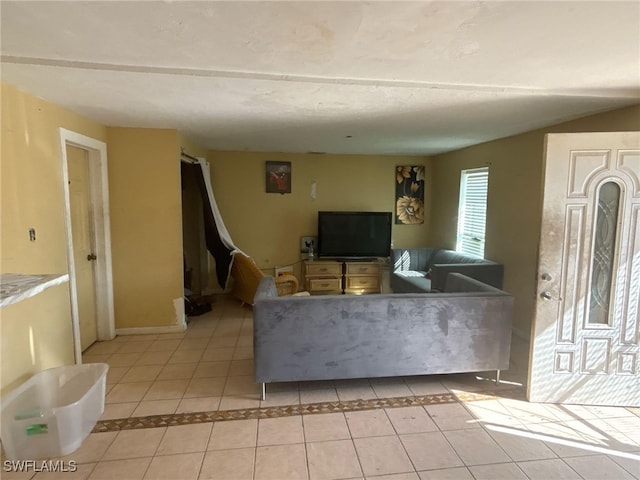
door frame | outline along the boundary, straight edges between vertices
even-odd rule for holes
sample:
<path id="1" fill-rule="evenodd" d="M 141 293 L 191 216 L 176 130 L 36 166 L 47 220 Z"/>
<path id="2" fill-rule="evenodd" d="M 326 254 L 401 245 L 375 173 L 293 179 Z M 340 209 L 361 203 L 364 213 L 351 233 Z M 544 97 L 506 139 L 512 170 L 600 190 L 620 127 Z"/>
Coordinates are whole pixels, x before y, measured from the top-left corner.
<path id="1" fill-rule="evenodd" d="M 63 184 L 65 211 L 65 228 L 67 240 L 67 255 L 69 276 L 74 356 L 76 364 L 82 364 L 77 287 L 73 249 L 73 239 L 71 219 L 71 203 L 70 199 L 68 163 L 66 149 L 68 145 L 86 150 L 89 163 L 89 182 L 95 244 L 95 272 L 97 333 L 97 340 L 110 340 L 115 337 L 115 333 L 110 226 L 106 143 L 64 128 L 59 128 L 59 142 Z"/>

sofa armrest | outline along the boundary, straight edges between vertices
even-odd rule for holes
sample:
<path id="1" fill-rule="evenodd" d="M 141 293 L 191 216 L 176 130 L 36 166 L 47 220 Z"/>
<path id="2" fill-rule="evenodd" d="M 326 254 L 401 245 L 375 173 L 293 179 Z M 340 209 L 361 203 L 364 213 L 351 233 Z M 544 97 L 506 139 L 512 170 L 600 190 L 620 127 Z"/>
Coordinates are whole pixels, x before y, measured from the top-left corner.
<path id="1" fill-rule="evenodd" d="M 446 280 L 449 273 L 457 272 L 495 287 L 501 290 L 503 281 L 503 272 L 504 268 L 502 264 L 493 263 L 475 263 L 453 264 L 435 264 L 431 266 L 431 286 L 433 290 L 445 291 Z"/>
<path id="2" fill-rule="evenodd" d="M 253 301 L 254 303 L 259 300 L 263 300 L 272 297 L 278 297 L 278 292 L 276 284 L 274 277 L 270 276 L 264 276 L 260 281 L 257 288 Z"/>
<path id="3" fill-rule="evenodd" d="M 477 293 L 483 295 L 493 294 L 496 295 L 510 295 L 504 291 L 485 283 L 457 272 L 453 272 L 447 276 L 445 292 L 448 293 L 456 292 L 469 293 Z"/>

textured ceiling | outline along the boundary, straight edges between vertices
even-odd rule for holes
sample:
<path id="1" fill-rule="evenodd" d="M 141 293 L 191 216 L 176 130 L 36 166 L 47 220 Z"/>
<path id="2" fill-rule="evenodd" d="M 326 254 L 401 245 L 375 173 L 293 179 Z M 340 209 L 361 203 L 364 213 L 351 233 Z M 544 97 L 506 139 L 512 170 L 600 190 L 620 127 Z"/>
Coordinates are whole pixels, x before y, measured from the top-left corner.
<path id="1" fill-rule="evenodd" d="M 109 126 L 175 128 L 210 149 L 296 152 L 425 155 L 456 149 L 563 121 L 640 102 L 640 2 L 492 2 L 191 2 L 1 1 L 2 80 Z"/>

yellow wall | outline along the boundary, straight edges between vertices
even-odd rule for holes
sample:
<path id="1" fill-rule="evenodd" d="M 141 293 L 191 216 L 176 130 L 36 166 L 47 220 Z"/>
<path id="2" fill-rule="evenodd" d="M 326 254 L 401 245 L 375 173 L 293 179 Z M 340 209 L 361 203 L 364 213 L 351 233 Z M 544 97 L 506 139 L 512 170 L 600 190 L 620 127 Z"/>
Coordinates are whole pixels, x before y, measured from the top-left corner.
<path id="1" fill-rule="evenodd" d="M 6 273 L 68 273 L 64 211 L 64 204 L 58 128 L 62 127 L 102 141 L 106 141 L 106 128 L 49 102 L 44 101 L 3 83 L 1 103 L 2 136 L 1 165 L 1 272 Z M 1 388 L 3 393 L 18 385 L 42 369 L 73 363 L 72 327 L 68 284 L 62 284 L 34 297 L 1 309 Z M 36 229 L 36 242 L 29 242 L 28 228 Z"/>
<path id="2" fill-rule="evenodd" d="M 206 158 L 208 150 L 200 145 L 195 141 L 190 138 L 183 135 L 179 133 L 179 139 L 180 145 L 182 152 L 190 156 L 198 158 Z"/>
<path id="3" fill-rule="evenodd" d="M 74 364 L 73 339 L 68 282 L 48 289 L 36 296 L 2 308 L 1 319 L 2 324 L 1 331 L 2 342 L 1 355 L 1 391 L 3 395 L 20 385 L 37 372 L 57 366 Z"/>
<path id="4" fill-rule="evenodd" d="M 300 237 L 305 236 L 316 236 L 318 210 L 344 210 L 395 211 L 395 166 L 400 165 L 426 165 L 425 198 L 427 217 L 423 225 L 393 225 L 392 236 L 395 247 L 408 247 L 425 245 L 428 233 L 431 178 L 429 161 L 424 157 L 408 157 L 235 152 L 210 151 L 208 157 L 211 164 L 212 183 L 218 205 L 225 223 L 236 246 L 251 256 L 266 273 L 273 274 L 273 267 L 293 264 L 299 279 L 301 271 Z M 265 164 L 267 160 L 290 161 L 292 165 L 292 194 L 266 193 Z M 317 187 L 317 200 L 311 199 L 311 185 L 315 180 Z"/>
<path id="5" fill-rule="evenodd" d="M 455 249 L 460 174 L 461 170 L 489 165 L 489 183 L 485 257 L 505 264 L 505 275 L 504 288 L 515 296 L 514 328 L 521 336 L 528 336 L 536 297 L 536 271 L 541 211 L 541 193 L 544 134 L 551 133 L 640 130 L 640 106 L 635 106 L 577 120 L 433 157 L 433 192 L 434 206 L 431 219 L 430 244 Z"/>
<path id="6" fill-rule="evenodd" d="M 125 128 L 108 128 L 108 156 L 114 293 L 115 329 L 180 325 L 183 319 L 173 304 L 182 302 L 183 292 L 182 224 L 180 185 L 180 137 L 176 130 Z"/>

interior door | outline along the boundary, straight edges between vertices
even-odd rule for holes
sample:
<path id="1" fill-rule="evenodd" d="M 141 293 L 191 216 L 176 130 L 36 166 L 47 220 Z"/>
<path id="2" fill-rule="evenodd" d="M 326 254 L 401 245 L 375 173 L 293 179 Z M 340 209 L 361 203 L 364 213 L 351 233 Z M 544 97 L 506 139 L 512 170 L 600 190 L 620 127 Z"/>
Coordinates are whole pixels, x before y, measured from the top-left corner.
<path id="1" fill-rule="evenodd" d="M 543 205 L 538 271 L 536 312 L 532 328 L 528 397 L 530 401 L 599 405 L 640 405 L 639 373 L 640 257 L 640 132 L 615 133 L 549 134 L 546 139 Z"/>
<path id="2" fill-rule="evenodd" d="M 85 350 L 97 340 L 97 325 L 94 264 L 95 263 L 93 225 L 90 190 L 88 154 L 85 150 L 71 146 L 66 146 L 69 177 L 69 189 L 73 251 L 75 266 L 81 350 Z"/>

